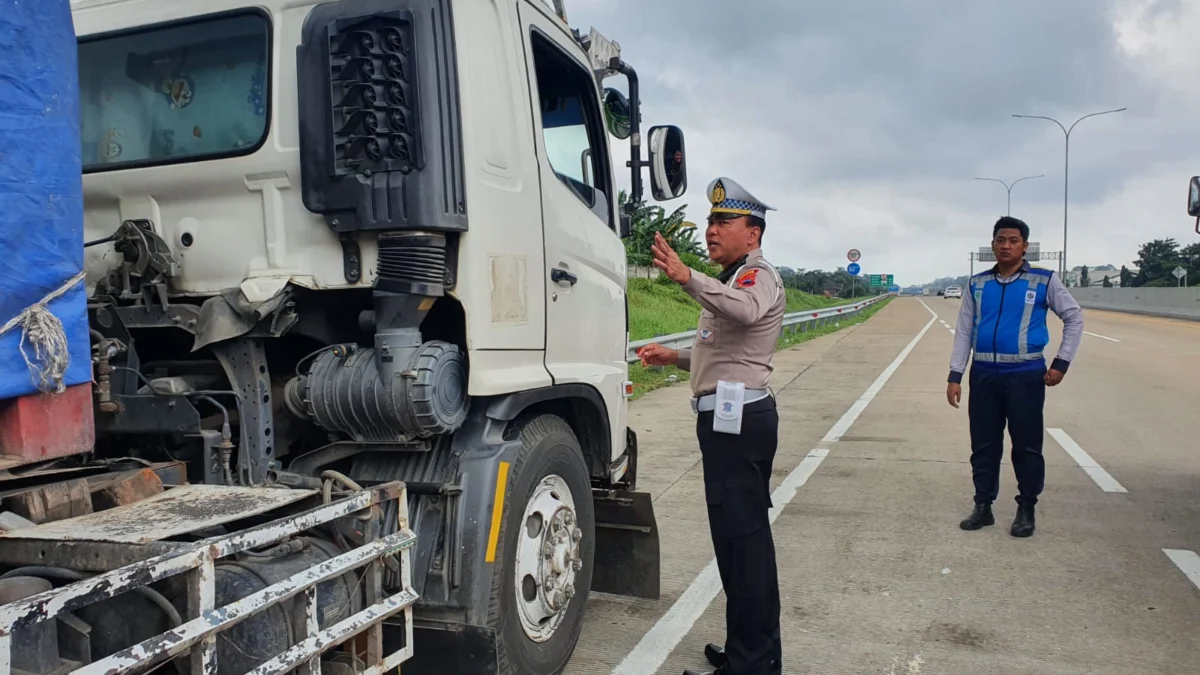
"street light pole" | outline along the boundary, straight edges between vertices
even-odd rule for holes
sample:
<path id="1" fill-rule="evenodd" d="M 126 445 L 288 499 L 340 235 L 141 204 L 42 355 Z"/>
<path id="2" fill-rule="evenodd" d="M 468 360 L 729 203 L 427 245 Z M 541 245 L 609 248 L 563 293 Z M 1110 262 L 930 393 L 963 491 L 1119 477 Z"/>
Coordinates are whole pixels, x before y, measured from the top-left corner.
<path id="1" fill-rule="evenodd" d="M 1011 215 L 1011 194 L 1012 188 L 1016 186 L 1019 182 L 1026 180 L 1044 177 L 1044 175 L 1038 175 L 1036 176 L 1030 176 L 1021 178 L 1015 181 L 1010 185 L 1002 180 L 994 178 L 984 178 L 976 177 L 975 180 L 993 181 L 1004 185 L 1008 194 L 1007 212 L 1006 215 Z"/>
<path id="2" fill-rule="evenodd" d="M 1064 173 L 1064 238 L 1060 261 L 1060 273 L 1065 281 L 1067 270 L 1067 232 L 1069 176 L 1069 140 L 1071 132 L 1079 122 L 1090 117 L 1107 114 L 1121 112 L 1128 108 L 1123 108 L 1093 113 L 1085 115 L 1076 120 L 1068 129 L 1062 123 L 1052 117 L 1014 114 L 1012 116 L 1016 118 L 1041 119 L 1053 122 L 1064 132 L 1065 140 Z"/>

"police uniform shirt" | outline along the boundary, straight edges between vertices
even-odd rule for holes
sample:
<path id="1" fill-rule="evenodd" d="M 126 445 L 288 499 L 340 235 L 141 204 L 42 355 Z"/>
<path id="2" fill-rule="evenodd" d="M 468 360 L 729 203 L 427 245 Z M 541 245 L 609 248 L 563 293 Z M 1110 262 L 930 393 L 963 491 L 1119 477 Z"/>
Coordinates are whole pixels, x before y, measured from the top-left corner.
<path id="1" fill-rule="evenodd" d="M 781 277 L 773 266 L 763 258 L 762 249 L 753 249 L 743 260 L 731 267 L 725 283 L 693 269 L 683 289 L 702 306 L 693 347 L 680 350 L 677 367 L 691 372 L 691 388 L 696 397 L 716 392 L 718 381 L 741 382 L 748 389 L 767 389 L 772 368 L 772 359 L 781 330 L 787 300 Z M 771 207 L 764 205 L 731 179 L 719 177 L 709 185 L 709 196 L 713 213 L 763 216 Z"/>
<path id="2" fill-rule="evenodd" d="M 766 389 L 773 369 L 772 358 L 781 331 L 786 305 L 786 294 L 776 270 L 763 259 L 761 249 L 755 249 L 746 257 L 746 261 L 726 285 L 693 269 L 690 280 L 683 285 L 684 290 L 703 307 L 692 348 L 680 350 L 679 368 L 690 371 L 693 394 L 698 396 L 715 392 L 718 381 L 743 382 L 747 389 Z"/>

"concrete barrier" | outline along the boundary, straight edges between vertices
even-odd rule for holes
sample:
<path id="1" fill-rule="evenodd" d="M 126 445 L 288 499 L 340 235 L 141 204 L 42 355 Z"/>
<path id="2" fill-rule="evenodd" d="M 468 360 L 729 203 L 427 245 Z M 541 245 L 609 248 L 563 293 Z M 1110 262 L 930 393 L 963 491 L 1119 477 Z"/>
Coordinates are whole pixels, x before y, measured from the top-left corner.
<path id="1" fill-rule="evenodd" d="M 1068 289 L 1073 296 L 1084 309 L 1104 310 L 1185 319 L 1200 320 L 1200 287 L 1185 287 L 1181 288 L 1161 287 L 1121 288 L 1088 287 Z"/>

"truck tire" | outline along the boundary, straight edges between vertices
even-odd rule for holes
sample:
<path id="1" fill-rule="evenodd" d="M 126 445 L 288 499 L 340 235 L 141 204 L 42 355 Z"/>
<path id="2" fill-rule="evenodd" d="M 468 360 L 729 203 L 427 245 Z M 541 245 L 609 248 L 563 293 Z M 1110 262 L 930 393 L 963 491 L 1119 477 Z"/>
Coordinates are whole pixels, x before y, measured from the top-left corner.
<path id="1" fill-rule="evenodd" d="M 557 415 L 542 415 L 525 422 L 518 434 L 523 445 L 509 472 L 496 553 L 487 624 L 496 631 L 499 675 L 557 675 L 564 670 L 579 639 L 593 571 L 594 538 L 594 517 L 589 474 L 580 445 L 571 427 Z"/>

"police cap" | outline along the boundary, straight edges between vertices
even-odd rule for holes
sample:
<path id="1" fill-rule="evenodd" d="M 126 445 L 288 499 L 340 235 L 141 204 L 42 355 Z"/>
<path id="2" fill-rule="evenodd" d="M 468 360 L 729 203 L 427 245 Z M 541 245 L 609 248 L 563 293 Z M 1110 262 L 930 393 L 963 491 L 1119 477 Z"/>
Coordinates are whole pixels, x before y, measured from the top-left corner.
<path id="1" fill-rule="evenodd" d="M 765 220 L 766 211 L 772 211 L 777 210 L 757 198 L 730 177 L 718 177 L 709 184 L 707 193 L 711 206 L 710 219 L 716 219 L 722 216 L 755 216 Z"/>

